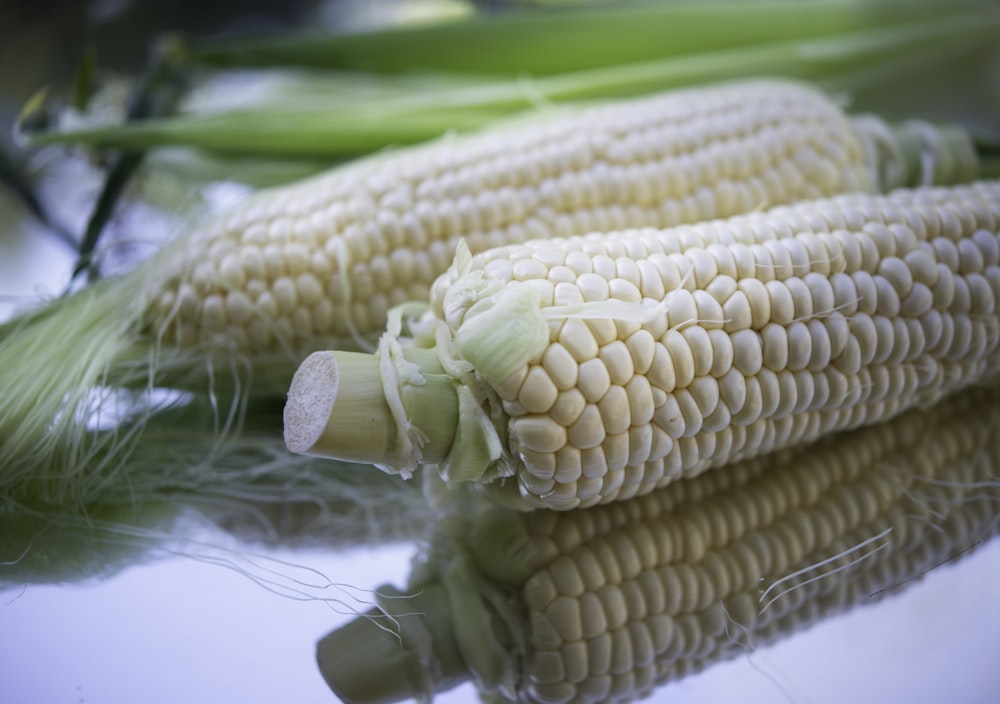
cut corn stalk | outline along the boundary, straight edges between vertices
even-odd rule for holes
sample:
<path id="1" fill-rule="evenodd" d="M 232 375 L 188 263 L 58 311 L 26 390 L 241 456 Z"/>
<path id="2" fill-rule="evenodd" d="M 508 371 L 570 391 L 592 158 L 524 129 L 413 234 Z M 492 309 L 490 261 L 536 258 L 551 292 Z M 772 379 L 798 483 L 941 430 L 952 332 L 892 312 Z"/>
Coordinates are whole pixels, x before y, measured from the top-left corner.
<path id="1" fill-rule="evenodd" d="M 416 348 L 401 345 L 395 329 L 384 337 L 377 354 L 317 351 L 305 361 L 294 376 L 284 414 L 286 443 L 291 451 L 369 462 L 406 475 L 420 463 L 435 464 L 446 481 L 479 481 L 526 506 L 568 509 L 628 498 L 739 459 L 816 439 L 832 432 L 883 421 L 1000 373 L 1000 181 L 963 186 L 901 190 L 887 196 L 852 194 L 666 230 L 644 229 L 531 242 L 486 251 L 472 258 L 461 250 L 451 270 L 435 284 L 429 313 L 414 323 Z"/>
<path id="2" fill-rule="evenodd" d="M 880 600 L 991 537 L 999 530 L 1000 399 L 995 388 L 964 391 L 927 411 L 915 410 L 880 425 L 826 438 L 813 445 L 747 461 L 625 502 L 562 513 L 546 511 L 521 514 L 495 507 L 446 517 L 403 591 L 387 586 L 377 590 L 378 607 L 322 639 L 318 648 L 319 667 L 329 685 L 346 703 L 387 703 L 411 697 L 423 701 L 468 679 L 495 700 L 547 703 L 629 702 L 650 695 L 657 687 L 795 633 L 831 615 Z"/>
<path id="3" fill-rule="evenodd" d="M 298 362 L 314 348 L 369 346 L 386 322 L 387 310 L 406 301 L 426 299 L 431 282 L 448 267 L 460 239 L 476 250 L 537 238 L 637 226 L 663 226 L 727 215 L 749 209 L 844 191 L 875 191 L 914 181 L 964 181 L 975 176 L 977 155 L 964 131 L 915 123 L 892 129 L 873 116 L 850 119 L 818 91 L 794 82 L 753 81 L 671 93 L 463 138 L 448 139 L 417 149 L 374 157 L 297 184 L 260 193 L 230 213 L 201 226 L 126 277 L 109 280 L 3 327 L 0 342 L 0 385 L 6 393 L 0 413 L 0 492 L 19 492 L 39 474 L 33 467 L 49 467 L 44 496 L 57 501 L 82 493 L 78 480 L 95 456 L 114 467 L 108 447 L 88 435 L 86 425 L 102 388 L 171 386 L 208 393 L 285 390 Z M 73 339 L 70 352 L 53 341 Z"/>

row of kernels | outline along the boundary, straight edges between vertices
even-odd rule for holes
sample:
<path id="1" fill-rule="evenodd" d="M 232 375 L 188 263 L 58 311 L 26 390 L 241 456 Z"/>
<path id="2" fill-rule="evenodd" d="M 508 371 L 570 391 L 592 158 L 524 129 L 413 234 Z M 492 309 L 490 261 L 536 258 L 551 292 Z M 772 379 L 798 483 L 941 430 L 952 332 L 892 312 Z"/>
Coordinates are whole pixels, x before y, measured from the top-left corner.
<path id="1" fill-rule="evenodd" d="M 716 598 L 726 599 L 722 611 L 714 600 L 706 609 L 680 616 L 668 616 L 682 608 L 675 595 L 685 591 L 681 587 L 690 582 L 689 593 L 705 592 L 707 584 L 727 585 L 725 576 L 732 577 L 734 567 L 714 566 L 706 553 L 701 577 L 696 577 L 693 571 L 671 569 L 662 574 L 642 575 L 638 581 L 639 590 L 622 585 L 619 592 L 631 611 L 645 615 L 639 626 L 630 622 L 628 643 L 619 634 L 590 632 L 587 650 L 589 676 L 596 678 L 633 660 L 644 663 L 650 643 L 657 659 L 670 661 L 684 653 L 706 656 L 709 650 L 703 640 L 718 635 L 729 617 L 746 628 L 762 626 L 757 635 L 764 635 L 767 626 L 788 618 L 798 621 L 809 618 L 816 610 L 843 603 L 850 595 L 845 592 L 846 585 L 856 587 L 851 593 L 870 594 L 884 586 L 899 583 L 902 572 L 917 560 L 923 560 L 923 570 L 949 551 L 939 546 L 932 548 L 923 541 L 924 548 L 905 558 L 900 557 L 869 567 L 869 561 L 865 561 L 866 573 L 852 576 L 850 580 L 818 580 L 806 585 L 808 575 L 785 581 L 767 597 L 779 597 L 760 615 L 753 598 L 744 593 L 727 596 L 731 590 L 720 587 Z M 751 541 L 763 555 L 771 555 L 765 562 L 772 568 L 787 564 L 796 552 L 810 553 L 808 531 L 799 524 L 793 529 L 789 523 L 768 538 Z M 858 537 L 828 538 L 847 527 L 826 510 L 814 527 L 827 536 L 825 554 L 844 552 L 841 556 L 826 566 L 823 571 L 831 571 L 845 565 L 850 558 L 849 550 L 864 538 L 881 533 L 879 525 L 864 527 Z M 938 517 L 936 523 L 951 534 L 956 531 L 967 535 L 978 535 L 976 526 L 992 522 L 993 515 L 987 506 L 979 520 L 958 515 L 955 520 Z M 581 654 L 580 648 L 562 642 L 559 647 L 564 660 L 560 666 L 576 681 L 583 671 L 578 662 L 569 662 Z M 606 623 L 602 601 L 594 595 L 588 595 L 589 612 L 597 622 Z M 752 561 L 737 560 L 736 571 L 761 572 L 755 557 Z M 769 576 L 773 579 L 782 577 L 795 567 L 791 564 Z M 671 603 L 666 602 L 663 584 L 674 586 Z M 586 691 L 603 691 L 603 685 L 588 684 L 583 687 Z M 743 554 L 737 542 L 726 555 Z M 780 544 L 805 540 L 796 548 Z M 825 594 L 820 605 L 813 598 L 820 594 Z M 941 534 L 936 531 L 925 531 L 930 538 Z M 806 564 L 822 559 L 822 555 L 807 560 Z M 732 582 L 727 587 L 741 589 Z M 737 602 L 747 604 L 741 609 Z"/>
<path id="2" fill-rule="evenodd" d="M 485 188 L 537 183 L 542 179 L 569 169 L 582 167 L 590 157 L 585 141 L 556 125 L 525 129 L 517 134 L 518 149 L 512 149 L 510 135 L 498 134 L 479 139 L 442 141 L 434 145 L 410 152 L 410 159 L 392 163 L 395 172 L 386 174 L 391 182 L 398 178 L 416 184 L 415 195 L 433 200 L 455 197 Z"/>
<path id="3" fill-rule="evenodd" d="M 566 600 L 555 600 L 546 611 L 546 624 L 535 632 L 535 645 L 544 647 L 531 658 L 530 675 L 535 682 L 553 682 L 563 678 L 574 683 L 586 672 L 588 677 L 609 672 L 623 673 L 634 667 L 649 664 L 656 658 L 668 661 L 690 654 L 704 655 L 710 648 L 706 642 L 725 624 L 711 606 L 728 592 L 731 568 L 711 569 L 712 561 L 707 559 L 703 570 L 681 565 L 643 573 L 639 582 L 625 582 L 616 588 L 602 587 L 597 595 L 588 594 L 580 599 L 580 607 Z M 560 658 L 553 658 L 554 652 L 543 648 L 555 644 L 551 638 L 537 635 L 560 631 Z M 588 641 L 596 641 L 584 652 L 572 644 L 581 637 L 588 637 Z M 601 624 L 585 635 L 582 629 L 594 623 Z M 585 668 L 576 659 L 591 655 Z M 693 614 L 673 619 L 666 614 Z"/>
<path id="4" fill-rule="evenodd" d="M 735 444 L 742 445 L 749 439 L 749 444 L 754 445 L 761 442 L 775 442 L 774 438 L 780 436 L 787 435 L 793 431 L 794 423 L 784 423 L 782 428 L 775 427 L 774 424 L 754 424 L 755 434 L 752 436 L 748 436 Z M 760 432 L 764 433 L 761 436 Z"/>
<path id="5" fill-rule="evenodd" d="M 762 364 L 764 368 L 774 371 L 798 371 L 807 369 L 811 371 L 820 371 L 828 365 L 832 356 L 831 337 L 822 321 L 813 320 L 808 323 L 794 322 L 786 327 L 776 323 L 770 323 L 764 326 L 760 333 L 762 349 Z"/>
<path id="6" fill-rule="evenodd" d="M 706 288 L 720 304 L 725 304 L 735 288 L 732 282 L 714 280 L 720 276 L 732 278 L 738 286 L 742 279 L 781 280 L 802 276 L 807 279 L 806 288 L 816 300 L 813 305 L 799 304 L 802 309 L 826 310 L 831 302 L 831 291 L 824 272 L 832 267 L 830 250 L 817 244 L 818 237 L 809 241 L 813 245 L 808 251 L 802 243 L 803 237 L 750 245 L 750 251 L 756 252 L 754 262 L 740 267 L 735 260 L 728 262 L 739 248 L 726 248 L 713 241 L 702 247 L 656 242 L 657 232 L 647 236 L 646 231 L 630 231 L 602 240 L 579 238 L 566 244 L 584 244 L 584 252 L 572 250 L 559 255 L 555 246 L 544 247 L 537 250 L 508 248 L 499 255 L 512 259 L 534 257 L 543 265 L 534 275 L 549 277 L 554 283 L 572 283 L 572 272 L 577 273 L 576 282 L 584 293 L 583 299 L 590 301 L 614 297 L 609 288 L 624 285 L 629 297 L 661 299 L 665 293 L 682 286 L 689 289 Z M 604 253 L 610 245 L 616 243 L 638 243 L 638 249 L 625 256 L 612 257 Z M 672 230 L 662 233 L 668 240 L 676 233 Z M 502 272 L 492 270 L 491 275 L 503 278 Z M 788 258 L 794 255 L 798 258 L 795 264 Z M 593 240 L 594 247 L 585 246 Z M 616 284 L 613 279 L 624 279 Z"/>

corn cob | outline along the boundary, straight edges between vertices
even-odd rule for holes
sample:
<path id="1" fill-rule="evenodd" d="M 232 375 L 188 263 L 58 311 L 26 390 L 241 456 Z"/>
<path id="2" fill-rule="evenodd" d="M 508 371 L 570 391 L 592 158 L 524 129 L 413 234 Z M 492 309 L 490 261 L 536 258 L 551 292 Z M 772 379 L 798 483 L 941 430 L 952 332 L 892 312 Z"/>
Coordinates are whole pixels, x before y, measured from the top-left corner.
<path id="1" fill-rule="evenodd" d="M 1000 396 L 995 388 L 968 390 L 944 400 L 928 411 L 914 410 L 887 423 L 821 439 L 816 444 L 733 465 L 731 471 L 710 473 L 628 501 L 569 512 L 517 513 L 498 507 L 444 520 L 404 591 L 380 587 L 377 608 L 321 640 L 318 651 L 319 666 L 328 683 L 345 702 L 390 702 L 409 697 L 425 699 L 472 678 L 483 692 L 517 702 L 624 702 L 647 696 L 658 686 L 802 629 L 822 618 L 890 594 L 995 533 L 999 529 L 996 472 L 1000 458 Z"/>
<path id="2" fill-rule="evenodd" d="M 847 118 L 832 100 L 801 84 L 777 81 L 755 81 L 702 89 L 677 91 L 464 139 L 448 138 L 427 147 L 365 161 L 295 186 L 269 192 L 190 236 L 181 255 L 165 264 L 149 327 L 183 344 L 223 342 L 256 352 L 353 346 L 384 328 L 388 309 L 405 302 L 426 299 L 430 284 L 450 263 L 461 237 L 473 251 L 539 238 L 644 226 L 662 227 L 730 215 L 760 207 L 843 192 L 884 190 L 930 177 L 952 181 L 974 178 L 976 158 L 970 142 L 963 134 L 912 124 L 893 132 L 877 117 Z M 936 176 L 921 171 L 927 157 L 935 164 Z"/>
<path id="3" fill-rule="evenodd" d="M 285 391 L 297 364 L 314 349 L 369 347 L 392 306 L 411 299 L 425 300 L 434 277 L 446 269 L 461 237 L 475 250 L 537 237 L 639 225 L 669 225 L 842 190 L 875 190 L 913 179 L 966 180 L 976 171 L 976 156 L 967 134 L 946 129 L 929 131 L 917 123 L 894 131 L 875 119 L 849 120 L 830 100 L 800 83 L 756 81 L 672 93 L 562 117 L 376 157 L 299 184 L 259 194 L 233 212 L 199 228 L 128 276 L 109 280 L 0 329 L 0 385 L 6 392 L 0 415 L 0 490 L 52 501 L 90 493 L 82 486 L 94 465 L 117 472 L 128 456 L 117 443 L 99 447 L 80 419 L 93 418 L 95 402 L 109 388 L 169 387 L 203 392 L 272 395 Z M 42 486 L 36 483 L 38 466 L 53 467 Z M 52 340 L 73 339 L 72 352 Z"/>
<path id="4" fill-rule="evenodd" d="M 420 462 L 438 465 L 445 480 L 487 480 L 516 474 L 517 500 L 530 507 L 577 508 L 634 496 L 721 464 L 889 418 L 1000 371 L 997 301 L 1000 297 L 1000 182 L 981 182 L 970 186 L 899 191 L 889 196 L 845 195 L 692 226 L 533 242 L 462 257 L 435 286 L 430 324 L 436 339 L 431 349 L 405 349 L 389 334 L 377 354 L 314 352 L 297 371 L 285 410 L 285 439 L 291 451 L 376 463 L 406 473 Z M 494 482 L 506 493 L 515 482 Z"/>

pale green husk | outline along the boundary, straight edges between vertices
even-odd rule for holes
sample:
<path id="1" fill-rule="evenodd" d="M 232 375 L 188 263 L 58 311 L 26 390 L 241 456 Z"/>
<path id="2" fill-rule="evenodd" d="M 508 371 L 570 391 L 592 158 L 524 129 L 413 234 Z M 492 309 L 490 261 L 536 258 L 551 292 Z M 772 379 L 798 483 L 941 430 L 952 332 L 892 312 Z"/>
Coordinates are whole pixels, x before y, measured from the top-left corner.
<path id="1" fill-rule="evenodd" d="M 415 30 L 389 31 L 358 37 L 328 37 L 319 44 L 352 46 L 344 56 L 334 47 L 327 91 L 316 91 L 316 77 L 290 80 L 288 91 L 264 94 L 257 105 L 244 104 L 224 112 L 197 110 L 172 118 L 35 133 L 28 135 L 35 144 L 70 142 L 129 148 L 186 145 L 219 152 L 344 157 L 433 138 L 452 131 L 475 129 L 512 113 L 572 101 L 588 101 L 627 96 L 707 82 L 759 75 L 798 77 L 828 89 L 850 91 L 858 109 L 942 119 L 940 101 L 933 96 L 960 78 L 975 101 L 958 106 L 961 114 L 946 117 L 973 120 L 994 131 L 996 102 L 978 71 L 984 60 L 995 63 L 1000 23 L 996 8 L 984 2 L 921 2 L 835 0 L 805 6 L 794 2 L 653 4 L 620 12 L 608 8 L 576 14 L 530 14 L 498 20 L 477 20 Z M 238 48 L 201 49 L 194 54 L 227 62 L 245 60 L 283 65 L 299 57 L 309 65 L 311 40 L 275 40 L 290 49 L 254 49 L 251 41 Z M 481 48 L 472 55 L 497 64 L 485 77 L 467 52 L 456 52 L 463 42 L 483 44 L 483 35 L 505 47 L 493 56 Z M 369 86 L 359 91 L 357 76 L 342 76 L 343 68 L 398 72 L 405 66 L 408 75 L 362 74 Z M 534 37 L 540 45 L 521 54 L 519 35 Z M 945 83 L 928 83 L 934 90 L 918 89 L 945 66 Z M 616 33 L 608 28 L 620 22 L 632 28 Z M 543 52 L 539 40 L 546 31 L 548 45 Z M 638 30 L 646 39 L 631 41 Z M 564 37 L 563 23 L 573 21 Z"/>

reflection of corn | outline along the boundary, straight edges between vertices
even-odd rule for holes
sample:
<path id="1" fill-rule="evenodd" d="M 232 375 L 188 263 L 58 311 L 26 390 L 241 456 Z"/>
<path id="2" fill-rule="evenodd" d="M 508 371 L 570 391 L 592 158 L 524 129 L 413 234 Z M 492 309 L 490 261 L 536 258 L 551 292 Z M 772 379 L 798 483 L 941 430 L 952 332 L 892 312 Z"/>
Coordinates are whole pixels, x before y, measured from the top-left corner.
<path id="1" fill-rule="evenodd" d="M 815 445 L 737 464 L 629 501 L 567 512 L 510 513 L 499 508 L 447 525 L 410 584 L 412 599 L 390 598 L 391 590 L 383 591 L 378 606 L 396 620 L 361 618 L 320 643 L 319 663 L 328 682 L 347 702 L 389 701 L 445 689 L 470 676 L 484 689 L 526 702 L 620 702 L 646 695 L 657 685 L 672 680 L 902 586 L 996 531 L 1000 490 L 995 479 L 1000 460 L 1000 393 L 976 388 L 945 400 L 928 412 L 913 411 L 884 424 L 825 439 Z M 410 665 L 421 675 L 409 680 L 391 669 Z M 363 649 L 366 661 L 349 656 Z"/>
<path id="2" fill-rule="evenodd" d="M 152 323 L 183 343 L 225 342 L 251 354 L 323 341 L 330 345 L 352 344 L 352 335 L 376 335 L 385 324 L 387 309 L 408 300 L 425 300 L 430 284 L 450 263 L 460 237 L 475 251 L 534 238 L 699 221 L 800 199 L 857 190 L 868 191 L 898 186 L 917 176 L 915 153 L 938 149 L 934 177 L 950 181 L 974 178 L 976 161 L 967 139 L 946 130 L 924 139 L 922 130 L 906 126 L 895 132 L 873 118 L 848 119 L 834 103 L 809 87 L 789 82 L 757 81 L 668 93 L 469 138 L 452 139 L 363 162 L 302 183 L 264 193 L 190 237 L 181 253 L 165 265 Z"/>

